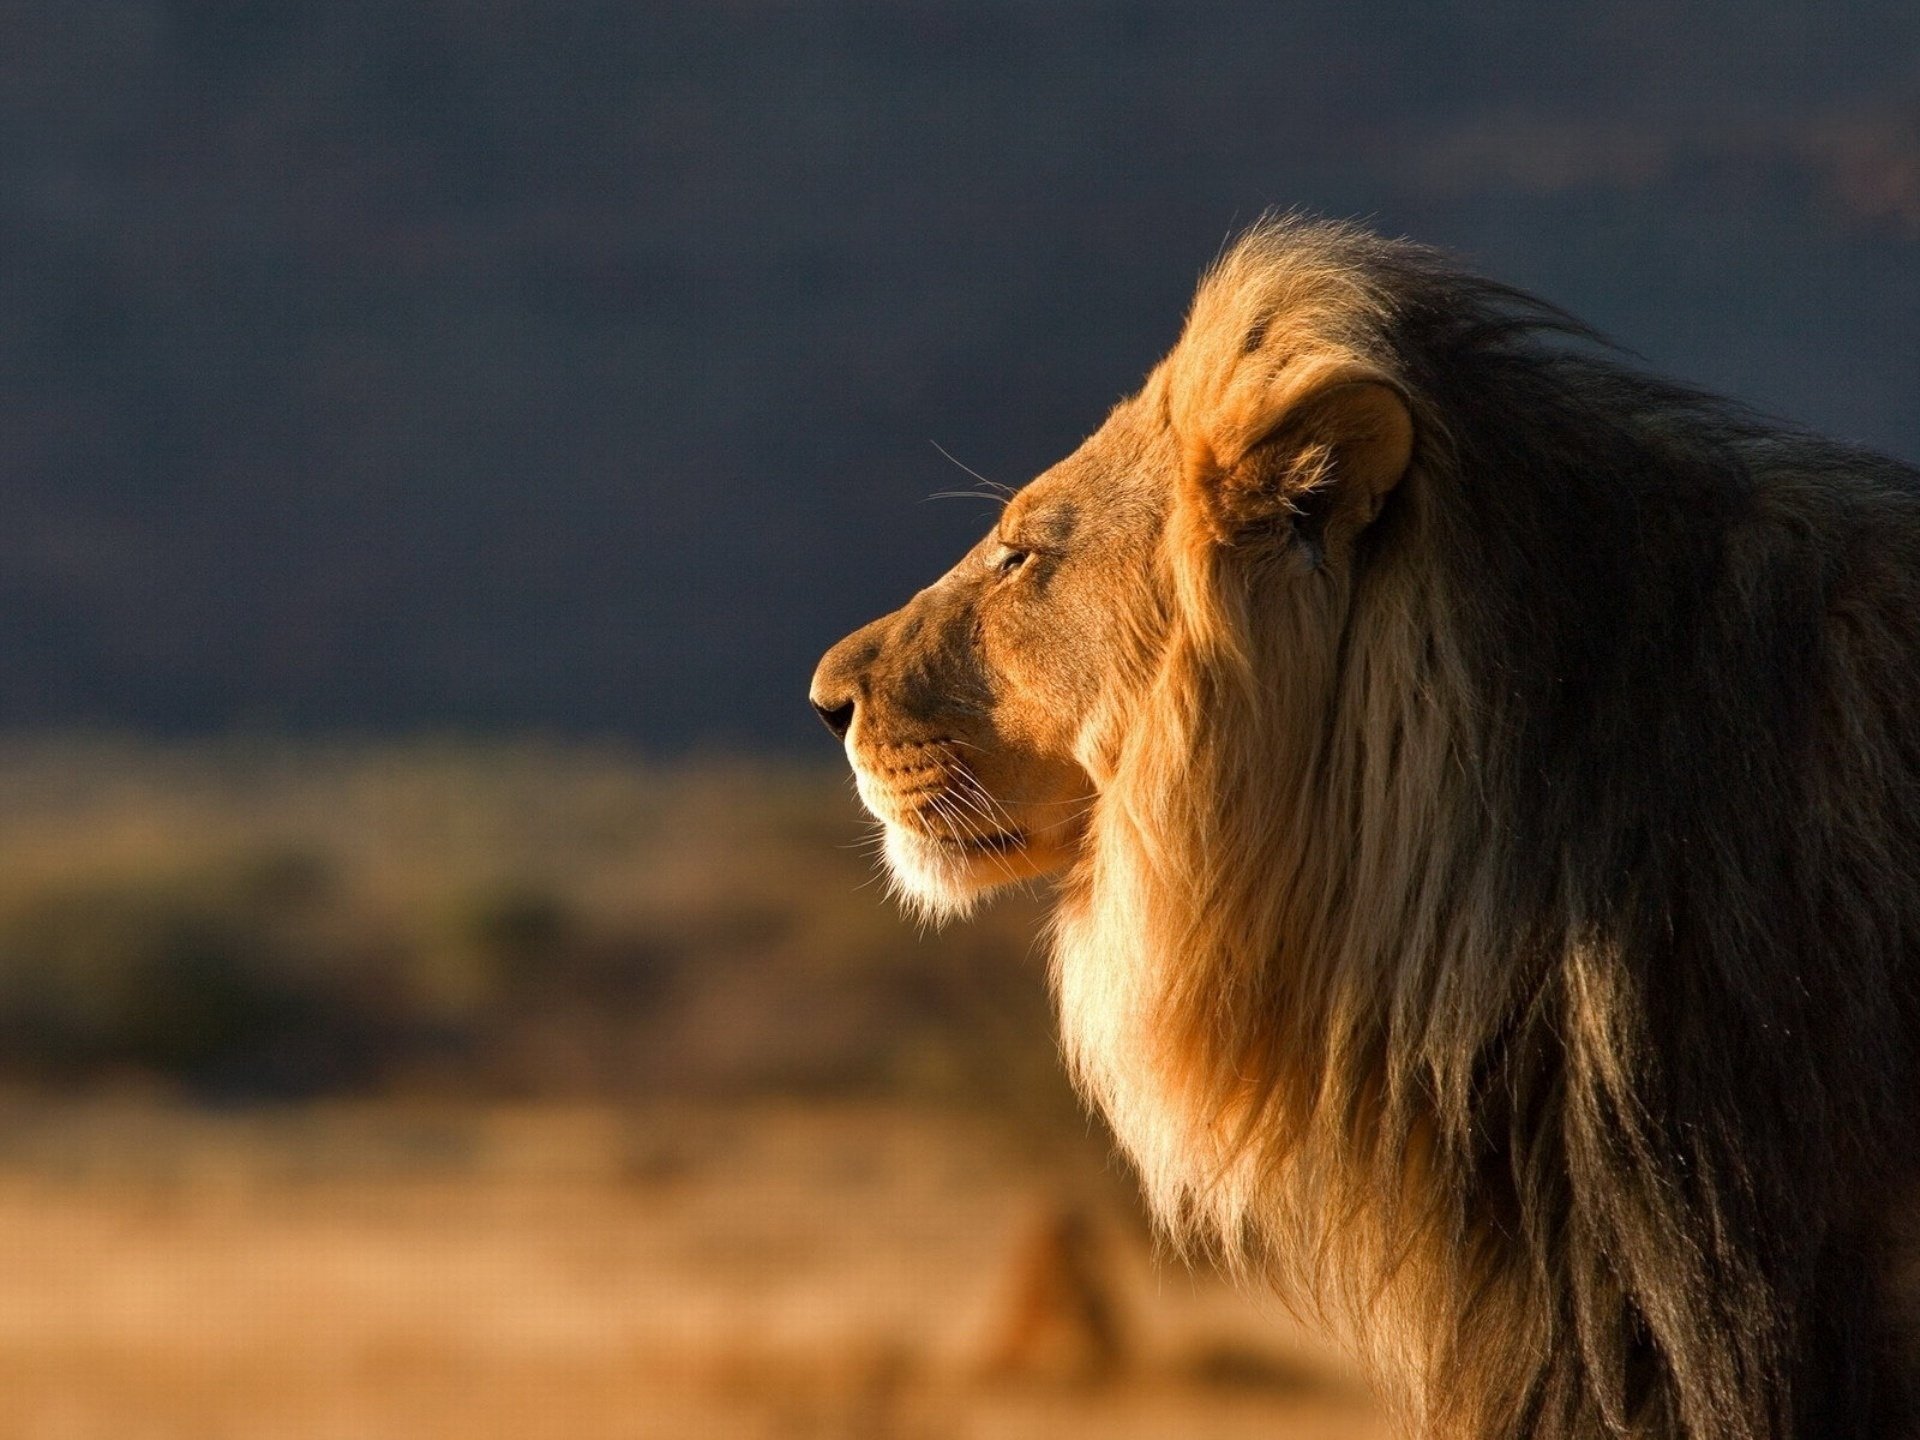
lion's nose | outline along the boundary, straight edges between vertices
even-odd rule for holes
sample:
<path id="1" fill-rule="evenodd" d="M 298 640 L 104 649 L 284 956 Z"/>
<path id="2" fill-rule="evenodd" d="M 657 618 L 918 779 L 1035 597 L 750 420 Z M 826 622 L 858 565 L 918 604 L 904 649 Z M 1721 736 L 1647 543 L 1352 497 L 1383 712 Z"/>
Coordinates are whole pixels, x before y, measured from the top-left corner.
<path id="1" fill-rule="evenodd" d="M 852 726 L 856 710 L 855 702 L 850 699 L 838 704 L 828 703 L 814 697 L 811 701 L 813 709 L 836 739 L 843 741 Z"/>
<path id="2" fill-rule="evenodd" d="M 890 621 L 889 616 L 863 627 L 834 645 L 821 660 L 811 680 L 809 698 L 814 710 L 836 739 L 845 740 L 855 721 L 858 703 L 868 692 L 868 672 L 881 651 Z"/>

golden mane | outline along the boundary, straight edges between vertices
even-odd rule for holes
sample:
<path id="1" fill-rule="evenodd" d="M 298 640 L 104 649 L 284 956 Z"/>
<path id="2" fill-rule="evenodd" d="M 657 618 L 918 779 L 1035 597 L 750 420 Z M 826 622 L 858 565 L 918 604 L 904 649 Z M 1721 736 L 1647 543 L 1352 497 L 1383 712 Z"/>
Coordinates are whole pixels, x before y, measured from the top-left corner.
<path id="1" fill-rule="evenodd" d="M 1430 253 L 1342 227 L 1280 221 L 1242 239 L 1203 283 L 1179 347 L 1149 383 L 1181 444 L 1188 490 L 1216 450 L 1257 440 L 1265 394 L 1305 366 L 1356 363 L 1404 396 L 1418 436 L 1410 469 L 1344 573 L 1316 586 L 1210 532 L 1199 504 L 1175 505 L 1161 552 L 1171 613 L 1141 631 L 1145 698 L 1091 747 L 1101 796 L 1056 916 L 1054 972 L 1067 1059 L 1136 1162 L 1155 1210 L 1176 1234 L 1281 1278 L 1391 1373 L 1421 1434 L 1565 1436 L 1853 1434 L 1861 1417 L 1908 1416 L 1894 1384 L 1865 1399 L 1847 1388 L 1883 1252 L 1886 1188 L 1915 1176 L 1914 964 L 1920 913 L 1920 479 L 1900 465 L 1763 424 L 1724 404 L 1619 368 L 1549 306 L 1452 270 Z M 1246 381 L 1233 362 L 1285 326 L 1287 366 Z"/>

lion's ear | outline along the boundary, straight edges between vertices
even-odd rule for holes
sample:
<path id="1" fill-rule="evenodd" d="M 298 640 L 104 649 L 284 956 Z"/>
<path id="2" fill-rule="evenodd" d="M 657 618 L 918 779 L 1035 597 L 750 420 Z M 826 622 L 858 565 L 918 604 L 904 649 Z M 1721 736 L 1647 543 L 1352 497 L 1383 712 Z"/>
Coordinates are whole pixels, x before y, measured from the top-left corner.
<path id="1" fill-rule="evenodd" d="M 1308 367 L 1292 384 L 1275 388 L 1214 429 L 1214 442 L 1189 453 L 1187 483 L 1216 540 L 1231 544 L 1288 524 L 1316 561 L 1328 529 L 1342 525 L 1355 532 L 1371 521 L 1411 463 L 1414 425 L 1401 391 L 1377 370 L 1347 361 Z"/>

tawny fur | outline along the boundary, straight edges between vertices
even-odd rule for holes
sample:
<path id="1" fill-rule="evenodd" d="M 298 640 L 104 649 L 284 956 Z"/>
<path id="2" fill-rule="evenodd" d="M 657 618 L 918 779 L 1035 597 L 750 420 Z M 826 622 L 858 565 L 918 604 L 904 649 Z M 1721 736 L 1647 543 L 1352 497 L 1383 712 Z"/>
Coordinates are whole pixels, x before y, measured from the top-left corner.
<path id="1" fill-rule="evenodd" d="M 1125 455 L 1165 467 L 1140 572 L 1110 580 L 1098 654 L 1108 680 L 1079 707 L 1072 751 L 1094 795 L 1065 864 L 1053 955 L 1063 1042 L 1074 1073 L 1136 1163 L 1155 1211 L 1175 1234 L 1273 1278 L 1362 1349 L 1419 1435 L 1729 1439 L 1913 1435 L 1913 1352 L 1898 1284 L 1916 1270 L 1907 1208 L 1920 1167 L 1920 989 L 1920 475 L 1896 462 L 1796 433 L 1620 367 L 1550 306 L 1456 271 L 1429 252 L 1338 226 L 1275 221 L 1245 236 L 1202 285 L 1180 345 L 1121 414 Z M 859 690 L 877 738 L 887 715 L 876 655 L 919 683 L 971 662 L 970 696 L 1020 690 L 992 652 L 992 594 L 950 590 L 944 604 L 986 637 L 968 660 L 916 658 L 899 616 L 869 636 Z M 1326 393 L 1397 396 L 1403 405 L 1338 406 L 1336 420 L 1293 421 Z M 1392 457 L 1365 485 L 1341 474 L 1360 451 Z M 1265 539 L 1255 524 L 1263 484 L 1284 504 Z"/>

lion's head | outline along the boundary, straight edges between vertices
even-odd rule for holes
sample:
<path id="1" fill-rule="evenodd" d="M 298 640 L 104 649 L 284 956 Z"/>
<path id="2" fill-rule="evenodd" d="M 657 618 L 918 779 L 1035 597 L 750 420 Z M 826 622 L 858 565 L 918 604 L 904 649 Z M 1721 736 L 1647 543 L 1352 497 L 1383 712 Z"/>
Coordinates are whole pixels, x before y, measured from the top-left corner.
<path id="1" fill-rule="evenodd" d="M 948 573 L 902 608 L 845 638 L 819 664 L 810 694 L 817 712 L 846 746 L 864 803 L 885 825 L 887 859 L 899 890 L 930 914 L 956 913 L 994 886 L 1055 871 L 1080 855 L 1094 802 L 1113 773 L 1161 665 L 1194 550 L 1221 550 L 1245 573 L 1284 588 L 1340 589 L 1350 568 L 1352 548 L 1410 462 L 1413 423 L 1398 382 L 1359 325 L 1369 297 L 1330 265 L 1272 271 L 1258 243 L 1249 242 L 1207 284 L 1178 347 L 1074 454 L 1010 497 L 992 530 Z"/>
<path id="2" fill-rule="evenodd" d="M 1001 882 L 1059 872 L 1052 963 L 1064 1049 L 1079 1085 L 1109 1118 L 1166 1226 L 1259 1265 L 1342 1326 L 1432 1436 L 1721 1437 L 1908 1433 L 1920 1420 L 1920 1376 L 1880 1277 L 1896 1242 L 1887 1200 L 1920 1183 L 1920 508 L 1920 475 L 1900 464 L 1795 433 L 1618 365 L 1563 313 L 1419 250 L 1339 226 L 1281 221 L 1247 235 L 1203 281 L 1177 346 L 1081 449 L 1011 498 L 993 532 L 932 588 L 832 649 L 815 674 L 812 702 L 846 746 L 900 888 L 926 911 L 949 915 Z"/>

